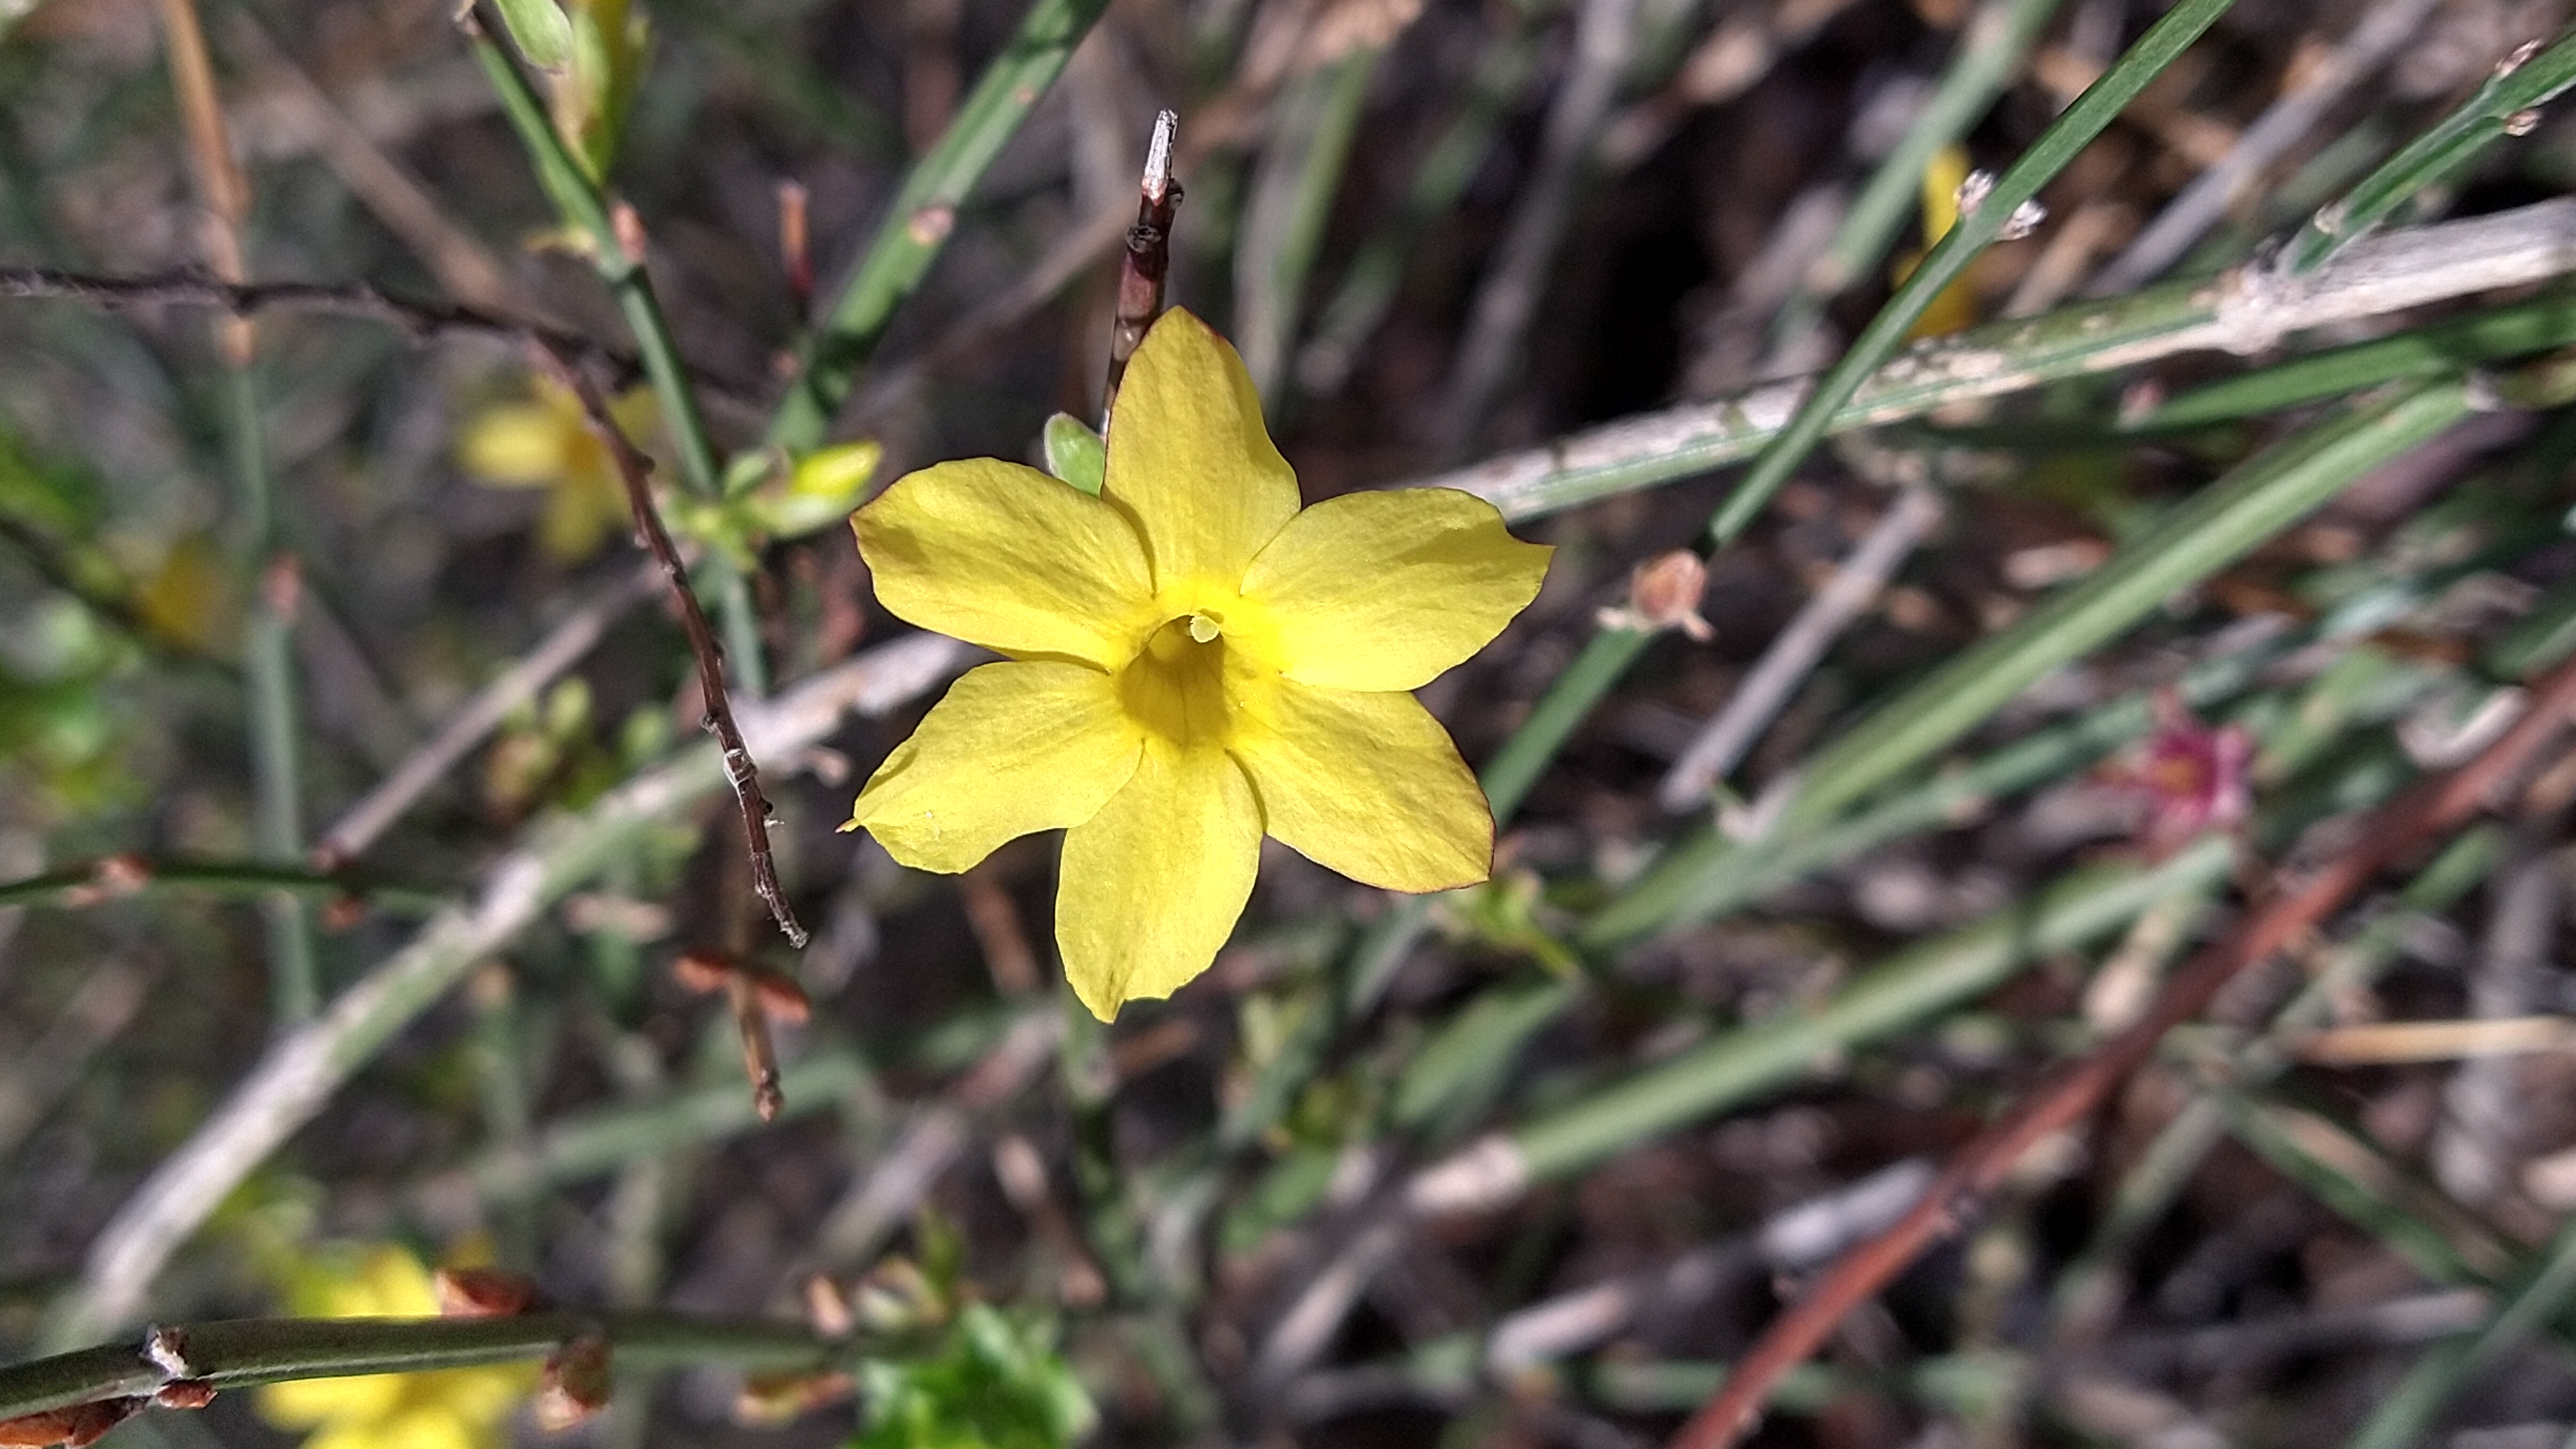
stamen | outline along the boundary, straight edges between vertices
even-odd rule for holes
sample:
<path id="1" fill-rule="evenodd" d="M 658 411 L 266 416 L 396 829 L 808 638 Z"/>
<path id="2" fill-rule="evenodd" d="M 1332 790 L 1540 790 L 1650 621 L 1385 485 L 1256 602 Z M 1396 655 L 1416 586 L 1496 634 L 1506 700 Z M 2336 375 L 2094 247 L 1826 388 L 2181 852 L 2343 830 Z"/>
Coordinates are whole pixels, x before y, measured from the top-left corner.
<path id="1" fill-rule="evenodd" d="M 1221 626 L 1217 621 L 1203 614 L 1193 613 L 1188 618 L 1188 633 L 1193 641 L 1202 644 L 1211 642 L 1221 634 Z"/>

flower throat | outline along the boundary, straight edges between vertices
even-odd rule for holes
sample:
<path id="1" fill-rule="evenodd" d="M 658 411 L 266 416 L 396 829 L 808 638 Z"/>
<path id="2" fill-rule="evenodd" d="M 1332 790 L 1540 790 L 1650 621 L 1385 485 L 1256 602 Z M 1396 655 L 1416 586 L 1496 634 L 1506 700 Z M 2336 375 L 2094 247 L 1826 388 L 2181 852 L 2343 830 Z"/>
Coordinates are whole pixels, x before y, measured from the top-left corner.
<path id="1" fill-rule="evenodd" d="M 1220 619 L 1203 611 L 1171 618 L 1154 631 L 1145 646 L 1119 674 L 1121 701 L 1129 715 L 1147 730 L 1178 746 L 1224 746 L 1230 733 L 1230 712 L 1224 690 L 1228 646 Z"/>

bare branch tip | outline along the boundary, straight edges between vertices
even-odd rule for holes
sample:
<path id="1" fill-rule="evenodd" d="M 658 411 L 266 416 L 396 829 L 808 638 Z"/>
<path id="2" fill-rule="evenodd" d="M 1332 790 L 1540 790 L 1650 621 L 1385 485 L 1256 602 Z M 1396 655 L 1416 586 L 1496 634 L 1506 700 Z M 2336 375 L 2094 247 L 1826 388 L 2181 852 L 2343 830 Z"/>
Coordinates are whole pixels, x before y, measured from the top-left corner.
<path id="1" fill-rule="evenodd" d="M 1169 191 L 1172 174 L 1172 163 L 1177 134 L 1178 118 L 1176 111 L 1165 109 L 1158 112 L 1150 141 L 1140 186 L 1143 196 L 1150 202 L 1159 204 Z"/>

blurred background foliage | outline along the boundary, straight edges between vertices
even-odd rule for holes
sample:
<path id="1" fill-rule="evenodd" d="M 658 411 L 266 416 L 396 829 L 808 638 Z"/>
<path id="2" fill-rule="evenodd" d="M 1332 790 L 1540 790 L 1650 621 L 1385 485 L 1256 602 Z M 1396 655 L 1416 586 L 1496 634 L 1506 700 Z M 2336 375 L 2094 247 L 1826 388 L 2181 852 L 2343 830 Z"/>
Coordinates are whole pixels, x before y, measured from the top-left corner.
<path id="1" fill-rule="evenodd" d="M 477 1245 L 563 1303 L 856 1323 L 846 1382 L 635 1369 L 585 1434 L 608 1443 L 1650 1445 L 1672 1430 L 1802 1276 L 1885 1218 L 1980 1121 L 2132 1018 L 2170 965 L 2411 779 L 2476 753 L 2576 641 L 2569 221 L 2576 129 L 2547 99 L 2575 73 L 2557 0 L 2223 4 L 2091 142 L 2014 166 L 2166 9 L 2136 0 L 537 0 L 504 5 L 519 56 L 475 50 L 446 0 L 0 0 L 0 268 L 370 284 L 594 338 L 750 698 L 827 680 L 860 710 L 760 760 L 806 951 L 792 953 L 751 907 L 736 820 L 696 756 L 696 679 L 581 410 L 509 340 L 276 308 L 242 330 L 200 307 L 0 296 L 0 1343 L 13 1360 L 152 1319 L 322 1311 Z M 1425 690 L 1507 816 L 1493 884 L 1427 903 L 1390 902 L 1272 847 L 1248 918 L 1209 977 L 1104 1029 L 1065 1009 L 1049 942 L 1051 851 L 1023 841 L 962 879 L 915 876 L 834 825 L 963 656 L 906 675 L 840 520 L 871 486 L 941 458 L 1071 456 L 1059 415 L 1097 417 L 1116 266 L 1148 125 L 1182 114 L 1171 294 L 1237 341 L 1308 498 L 1424 480 L 1479 485 L 1559 560 L 1541 600 L 1488 652 Z M 2576 1413 L 2564 1296 L 2575 1265 L 2567 768 L 2561 763 L 2274 970 L 2258 971 L 1784 1386 L 1762 1444 L 2562 1444 Z M 338 1003 L 410 961 L 456 983 L 329 1038 L 348 1079 L 280 1149 L 228 1162 L 134 1303 L 99 1296 L 143 1189 Z M 2224 350 L 2200 332 L 2259 277 L 2300 276 L 2360 230 L 2520 216 L 2535 269 L 2488 281 L 2467 244 L 2410 257 L 2431 289 Z M 1833 434 L 1692 568 L 1631 573 L 1700 540 L 1790 406 L 1760 384 L 1830 367 L 1894 298 L 1950 370 Z M 812 1014 L 778 1023 L 787 1112 L 753 1115 L 732 1015 L 671 972 L 694 949 L 800 981 Z M 231 1395 L 117 1428 L 119 1442 L 275 1444 L 367 1405 L 271 1412 Z M 490 942 L 438 934 L 533 859 L 543 898 Z M 212 111 L 173 85 L 178 13 L 203 24 Z M 364 833 L 347 813 L 425 753 L 442 763 Z M 440 1435 L 537 1435 L 532 1420 L 458 1400 Z M 2026 176 L 2041 207 L 1974 205 Z"/>

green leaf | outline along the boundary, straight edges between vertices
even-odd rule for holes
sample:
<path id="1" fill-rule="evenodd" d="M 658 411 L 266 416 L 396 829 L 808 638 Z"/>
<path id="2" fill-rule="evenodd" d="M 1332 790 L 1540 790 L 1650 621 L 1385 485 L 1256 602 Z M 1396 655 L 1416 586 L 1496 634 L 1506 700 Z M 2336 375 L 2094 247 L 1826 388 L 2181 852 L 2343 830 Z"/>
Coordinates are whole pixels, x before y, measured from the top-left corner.
<path id="1" fill-rule="evenodd" d="M 573 31 L 570 19 L 554 0 L 495 0 L 495 4 L 514 44 L 529 63 L 552 73 L 566 70 L 573 58 Z"/>
<path id="2" fill-rule="evenodd" d="M 1047 470 L 1054 476 L 1093 496 L 1101 494 L 1105 475 L 1105 444 L 1101 436 L 1079 419 L 1060 411 L 1049 418 L 1044 427 L 1043 438 Z"/>
<path id="3" fill-rule="evenodd" d="M 870 1361 L 861 1365 L 860 1378 L 870 1417 L 866 1428 L 850 1441 L 850 1449 L 1069 1449 L 1095 1422 L 1097 1413 L 1070 1369 L 1047 1343 L 1051 1336 L 1041 1324 L 1001 1313 L 986 1304 L 970 1304 L 957 1316 L 933 1355 L 910 1361 Z"/>

